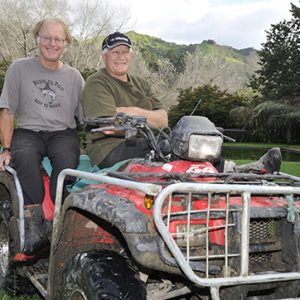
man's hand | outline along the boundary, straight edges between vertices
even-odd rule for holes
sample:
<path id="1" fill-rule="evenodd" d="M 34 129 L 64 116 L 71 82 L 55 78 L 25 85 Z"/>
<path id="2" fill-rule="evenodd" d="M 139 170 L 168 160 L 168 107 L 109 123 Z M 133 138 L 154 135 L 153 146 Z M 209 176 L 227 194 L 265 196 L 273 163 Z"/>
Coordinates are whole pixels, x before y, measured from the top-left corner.
<path id="1" fill-rule="evenodd" d="M 9 151 L 4 151 L 4 152 L 0 154 L 0 171 L 5 171 L 5 166 L 8 166 L 11 160 L 11 155 Z"/>
<path id="2" fill-rule="evenodd" d="M 116 130 L 107 130 L 103 131 L 103 134 L 107 135 L 110 136 L 108 135 L 117 136 L 124 136 L 124 131 Z"/>

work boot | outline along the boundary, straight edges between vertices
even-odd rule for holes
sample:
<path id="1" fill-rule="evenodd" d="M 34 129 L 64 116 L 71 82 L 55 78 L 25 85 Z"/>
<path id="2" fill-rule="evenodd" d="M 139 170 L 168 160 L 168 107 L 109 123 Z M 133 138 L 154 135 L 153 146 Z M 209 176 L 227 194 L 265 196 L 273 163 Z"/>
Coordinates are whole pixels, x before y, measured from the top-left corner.
<path id="1" fill-rule="evenodd" d="M 282 158 L 280 148 L 275 147 L 277 148 L 272 148 L 267 151 L 258 161 L 251 163 L 237 166 L 234 162 L 229 161 L 231 162 L 226 161 L 225 164 L 224 168 L 224 172 L 250 173 L 259 174 L 273 174 L 274 172 L 278 172 L 280 171 L 281 161 Z"/>
<path id="2" fill-rule="evenodd" d="M 35 204 L 24 206 L 25 228 L 25 241 L 24 246 L 23 253 L 28 256 L 32 256 L 37 254 L 49 246 L 49 241 L 46 228 L 42 207 L 40 204 Z"/>
<path id="3" fill-rule="evenodd" d="M 46 232 L 49 242 L 51 242 L 52 238 L 53 225 L 53 221 L 45 220 L 45 226 Z"/>
<path id="4" fill-rule="evenodd" d="M 34 264 L 40 257 L 49 255 L 50 245 L 47 230 L 47 226 L 45 225 L 45 221 L 43 212 L 41 204 L 25 205 L 24 208 L 25 238 L 24 247 L 22 252 L 16 253 L 13 258 L 13 263 L 24 264 Z"/>

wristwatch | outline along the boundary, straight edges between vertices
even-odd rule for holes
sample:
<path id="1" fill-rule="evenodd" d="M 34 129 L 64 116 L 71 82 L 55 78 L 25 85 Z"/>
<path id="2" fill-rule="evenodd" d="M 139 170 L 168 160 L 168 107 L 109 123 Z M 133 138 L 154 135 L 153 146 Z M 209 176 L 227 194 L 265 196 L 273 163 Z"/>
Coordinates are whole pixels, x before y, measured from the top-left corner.
<path id="1" fill-rule="evenodd" d="M 8 147 L 2 147 L 2 153 L 6 151 L 9 152 L 10 152 L 10 148 Z"/>

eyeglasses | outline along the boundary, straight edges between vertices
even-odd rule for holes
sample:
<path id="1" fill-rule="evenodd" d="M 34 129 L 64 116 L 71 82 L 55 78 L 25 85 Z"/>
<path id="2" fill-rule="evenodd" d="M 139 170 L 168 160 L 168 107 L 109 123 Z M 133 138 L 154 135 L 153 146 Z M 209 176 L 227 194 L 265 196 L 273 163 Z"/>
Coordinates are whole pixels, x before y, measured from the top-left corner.
<path id="1" fill-rule="evenodd" d="M 48 36 L 38 35 L 40 39 L 40 42 L 45 45 L 48 44 L 49 44 L 53 41 L 56 45 L 61 46 L 63 45 L 66 39 L 58 37 L 52 37 Z"/>
<path id="2" fill-rule="evenodd" d="M 113 57 L 117 57 L 122 56 L 129 57 L 131 53 L 131 49 L 129 49 L 127 50 L 120 51 L 116 50 L 109 50 L 110 52 Z"/>

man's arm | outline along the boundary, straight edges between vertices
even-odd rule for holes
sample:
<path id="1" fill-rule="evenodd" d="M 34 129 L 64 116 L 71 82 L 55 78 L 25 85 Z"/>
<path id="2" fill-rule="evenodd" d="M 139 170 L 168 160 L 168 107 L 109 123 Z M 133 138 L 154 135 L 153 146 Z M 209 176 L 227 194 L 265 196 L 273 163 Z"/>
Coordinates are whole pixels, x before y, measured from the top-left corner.
<path id="1" fill-rule="evenodd" d="M 143 116 L 147 118 L 147 121 L 150 127 L 156 128 L 160 128 L 167 127 L 168 125 L 168 116 L 166 110 L 162 109 L 152 110 L 148 110 L 137 107 L 118 107 L 116 108 L 117 112 L 121 112 L 136 116 Z"/>
<path id="2" fill-rule="evenodd" d="M 3 148 L 10 148 L 12 137 L 14 126 L 14 115 L 10 113 L 8 109 L 4 107 L 1 111 L 0 124 L 0 132 L 1 144 Z M 4 171 L 5 170 L 5 166 L 9 164 L 11 159 L 11 156 L 10 151 L 4 151 L 4 152 L 0 154 L 0 171 Z"/>

